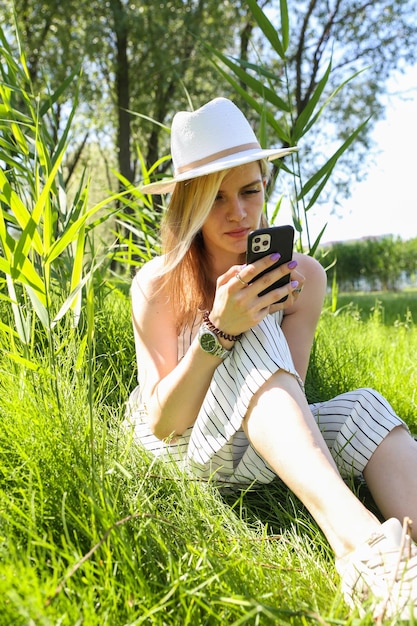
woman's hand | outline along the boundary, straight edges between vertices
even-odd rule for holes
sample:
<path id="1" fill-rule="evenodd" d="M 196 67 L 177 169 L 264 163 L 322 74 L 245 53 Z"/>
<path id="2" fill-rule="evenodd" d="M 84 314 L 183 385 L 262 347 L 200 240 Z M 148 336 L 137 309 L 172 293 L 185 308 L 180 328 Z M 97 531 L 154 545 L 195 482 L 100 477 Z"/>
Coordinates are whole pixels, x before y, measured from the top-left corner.
<path id="1" fill-rule="evenodd" d="M 255 277 L 275 264 L 279 258 L 279 254 L 273 254 L 248 265 L 235 265 L 217 279 L 215 297 L 210 317 L 212 323 L 226 333 L 233 335 L 237 335 L 258 324 L 267 314 L 284 309 L 292 305 L 297 298 L 304 283 L 304 277 L 296 270 L 297 264 L 295 260 L 273 269 L 251 283 Z M 278 280 L 289 273 L 290 279 L 288 284 L 261 296 L 259 294 Z M 286 297 L 284 302 L 278 301 Z"/>
<path id="2" fill-rule="evenodd" d="M 304 275 L 300 271 L 297 261 L 295 259 L 287 264 L 287 268 L 291 271 L 289 285 L 290 290 L 288 296 L 284 302 L 270 305 L 269 313 L 274 313 L 280 310 L 284 310 L 288 309 L 297 301 L 301 294 L 306 280 Z"/>

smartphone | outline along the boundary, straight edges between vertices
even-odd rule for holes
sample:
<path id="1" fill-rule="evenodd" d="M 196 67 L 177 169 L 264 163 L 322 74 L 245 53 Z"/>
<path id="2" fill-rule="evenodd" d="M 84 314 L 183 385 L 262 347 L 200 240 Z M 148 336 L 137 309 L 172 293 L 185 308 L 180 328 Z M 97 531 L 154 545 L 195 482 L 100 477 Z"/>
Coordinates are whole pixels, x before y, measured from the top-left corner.
<path id="1" fill-rule="evenodd" d="M 275 252 L 279 252 L 281 256 L 279 260 L 267 269 L 255 276 L 251 283 L 258 279 L 266 273 L 279 266 L 291 261 L 293 255 L 294 237 L 294 230 L 292 226 L 287 225 L 262 228 L 251 232 L 248 237 L 248 242 L 246 259 L 248 264 L 253 262 L 263 257 L 271 255 Z M 280 279 L 259 293 L 258 295 L 261 296 L 276 288 L 281 287 L 289 283 L 290 277 L 290 272 Z M 283 302 L 289 297 L 287 295 L 277 302 Z"/>

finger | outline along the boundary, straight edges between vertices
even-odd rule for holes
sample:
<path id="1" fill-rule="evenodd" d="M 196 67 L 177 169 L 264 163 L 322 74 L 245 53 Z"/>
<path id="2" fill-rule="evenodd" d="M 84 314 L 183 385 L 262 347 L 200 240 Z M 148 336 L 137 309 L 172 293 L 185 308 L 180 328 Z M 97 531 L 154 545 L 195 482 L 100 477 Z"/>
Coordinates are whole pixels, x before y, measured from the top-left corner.
<path id="1" fill-rule="evenodd" d="M 300 282 L 296 280 L 291 280 L 288 286 L 287 296 L 286 298 L 274 303 L 270 307 L 270 312 L 274 313 L 280 310 L 287 309 L 297 301 L 300 296 L 303 289 L 304 280 Z"/>
<path id="2" fill-rule="evenodd" d="M 241 270 L 247 266 L 244 265 L 233 265 L 223 274 L 218 277 L 217 280 L 217 284 L 218 286 L 227 284 L 228 282 L 234 280 L 232 281 L 236 282 L 235 278 L 237 273 L 243 271 Z"/>
<path id="3" fill-rule="evenodd" d="M 292 271 L 291 272 L 291 278 L 292 280 L 296 280 L 298 281 L 300 285 L 304 285 L 305 280 L 305 276 L 302 274 L 296 269 Z"/>
<path id="4" fill-rule="evenodd" d="M 244 280 L 249 283 L 253 281 L 257 276 L 266 272 L 275 266 L 282 256 L 278 253 L 274 253 L 259 259 L 252 263 L 246 265 L 239 273 Z M 285 265 L 281 265 L 282 269 L 280 271 L 282 275 L 286 275 L 284 274 L 289 272 Z"/>
<path id="5" fill-rule="evenodd" d="M 241 277 L 239 272 L 238 271 L 235 275 L 236 279 L 245 287 L 248 287 L 249 285 L 249 283 L 247 282 Z"/>

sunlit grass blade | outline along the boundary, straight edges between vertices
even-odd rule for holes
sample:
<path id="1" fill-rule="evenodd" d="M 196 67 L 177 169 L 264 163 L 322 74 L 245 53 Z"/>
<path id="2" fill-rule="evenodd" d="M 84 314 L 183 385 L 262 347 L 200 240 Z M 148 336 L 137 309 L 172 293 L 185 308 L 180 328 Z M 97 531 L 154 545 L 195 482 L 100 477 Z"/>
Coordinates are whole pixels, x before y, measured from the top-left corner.
<path id="1" fill-rule="evenodd" d="M 31 335 L 31 317 L 29 311 L 26 316 L 21 306 L 19 306 L 14 284 L 10 276 L 6 273 L 6 279 L 11 305 L 12 311 L 17 332 L 23 345 L 27 345 L 30 343 Z"/>
<path id="2" fill-rule="evenodd" d="M 11 335 L 12 335 L 16 338 L 20 338 L 20 336 L 18 332 L 17 331 L 0 320 L 0 331 L 4 333 L 6 336 Z"/>
<path id="3" fill-rule="evenodd" d="M 38 294 L 43 306 L 47 306 L 47 293 L 43 279 L 36 270 L 33 264 L 28 257 L 25 258 L 20 255 L 16 260 L 14 256 L 9 268 L 10 276 L 16 281 L 29 286 Z"/>
<path id="4" fill-rule="evenodd" d="M 16 142 L 23 154 L 29 154 L 29 150 L 27 142 L 25 136 L 22 132 L 18 124 L 16 123 L 12 123 L 11 128 L 14 138 Z"/>
<path id="5" fill-rule="evenodd" d="M 91 274 L 91 270 L 86 273 L 76 286 L 74 290 L 70 293 L 64 302 L 61 306 L 58 312 L 55 316 L 52 322 L 52 328 L 56 325 L 58 321 L 62 319 L 68 311 L 72 308 L 74 303 L 79 296 L 80 293 L 89 279 Z"/>
<path id="6" fill-rule="evenodd" d="M 45 373 L 45 371 L 40 364 L 30 360 L 15 353 L 7 352 L 3 354 L 5 354 L 9 359 L 22 366 L 26 369 L 32 370 L 32 371 Z"/>
<path id="7" fill-rule="evenodd" d="M 51 240 L 53 227 L 51 223 L 52 219 L 49 207 L 51 190 L 54 185 L 63 156 L 62 152 L 56 160 L 37 198 L 32 211 L 32 218 L 36 225 L 40 224 L 41 219 L 47 219 L 46 234 L 44 231 L 44 244 L 49 244 Z M 45 256 L 50 248 L 42 244 L 42 255 Z"/>
<path id="8" fill-rule="evenodd" d="M 10 209 L 22 230 L 23 232 L 27 228 L 27 233 L 22 241 L 21 251 L 25 250 L 27 252 L 26 244 L 32 246 L 38 254 L 42 255 L 43 251 L 43 247 L 41 238 L 39 234 L 36 230 L 36 223 L 33 219 L 31 214 L 17 194 L 12 188 L 4 172 L 0 168 L 0 198 Z"/>
<path id="9" fill-rule="evenodd" d="M 72 293 L 82 279 L 83 266 L 85 243 L 85 224 L 80 229 L 74 246 L 75 250 L 73 265 L 72 269 L 70 287 Z M 74 299 L 71 305 L 74 315 L 74 325 L 77 327 L 81 312 L 81 293 L 80 291 Z"/>
<path id="10" fill-rule="evenodd" d="M 284 200 L 284 196 L 282 193 L 281 195 L 278 199 L 275 204 L 274 210 L 269 218 L 270 223 L 273 225 L 275 222 L 282 206 L 283 198 Z"/>
<path id="11" fill-rule="evenodd" d="M 315 255 L 317 251 L 324 233 L 327 227 L 327 222 L 322 228 L 319 233 L 312 245 L 309 251 L 309 255 L 314 256 Z"/>
<path id="12" fill-rule="evenodd" d="M 77 239 L 80 229 L 86 226 L 89 219 L 102 209 L 124 194 L 115 194 L 115 195 L 97 204 L 83 214 L 68 226 L 64 232 L 54 241 L 50 248 L 46 253 L 44 259 L 44 263 L 52 263 L 65 250 Z M 106 217 L 108 220 L 110 213 Z"/>
<path id="13" fill-rule="evenodd" d="M 29 296 L 31 302 L 34 310 L 45 329 L 49 329 L 50 318 L 48 310 L 46 306 L 47 302 L 46 298 L 40 298 L 39 295 L 44 295 L 38 291 L 34 289 L 26 283 L 24 283 L 24 287 Z"/>
<path id="14" fill-rule="evenodd" d="M 0 271 L 4 273 L 6 276 L 9 275 L 10 275 L 11 271 L 10 263 L 0 256 Z"/>
<path id="15" fill-rule="evenodd" d="M 68 311 L 75 308 L 75 303 L 79 297 L 82 290 L 89 281 L 91 281 L 94 274 L 107 259 L 107 255 L 105 254 L 99 259 L 95 259 L 89 270 L 80 278 L 74 288 L 61 306 L 58 312 L 55 316 L 52 322 L 52 326 L 56 325 L 58 321 L 62 319 Z"/>

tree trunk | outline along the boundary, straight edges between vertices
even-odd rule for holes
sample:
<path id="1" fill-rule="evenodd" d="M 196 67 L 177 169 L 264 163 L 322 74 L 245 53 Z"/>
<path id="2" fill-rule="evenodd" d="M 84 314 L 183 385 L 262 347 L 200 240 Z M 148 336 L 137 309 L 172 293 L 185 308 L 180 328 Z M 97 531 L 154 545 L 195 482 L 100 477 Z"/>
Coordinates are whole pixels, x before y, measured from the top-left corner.
<path id="1" fill-rule="evenodd" d="M 130 148 L 131 142 L 131 124 L 129 111 L 130 103 L 129 64 L 127 51 L 128 49 L 128 20 L 121 1 L 119 0 L 111 0 L 111 9 L 113 14 L 116 39 L 116 60 L 115 69 L 116 99 L 118 120 L 117 133 L 117 142 L 119 171 L 128 181 L 133 182 L 133 174 L 131 162 Z"/>

